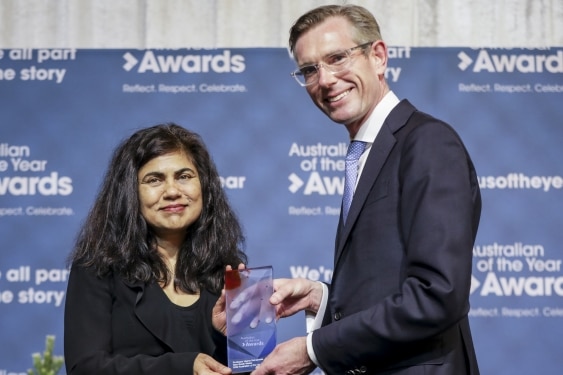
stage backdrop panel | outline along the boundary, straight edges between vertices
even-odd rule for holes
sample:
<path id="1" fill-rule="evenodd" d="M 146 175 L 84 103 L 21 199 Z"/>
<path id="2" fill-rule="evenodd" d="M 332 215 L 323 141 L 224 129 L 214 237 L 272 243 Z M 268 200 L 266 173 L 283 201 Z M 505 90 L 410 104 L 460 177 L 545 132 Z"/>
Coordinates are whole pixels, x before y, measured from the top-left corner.
<path id="1" fill-rule="evenodd" d="M 78 229 L 92 203 L 112 151 L 119 142 L 140 127 L 173 121 L 200 133 L 214 156 L 228 195 L 245 228 L 250 266 L 273 265 L 275 277 L 304 277 L 330 283 L 333 264 L 333 243 L 343 187 L 343 163 L 348 137 L 343 126 L 332 123 L 314 107 L 306 93 L 288 74 L 295 66 L 284 48 L 268 49 L 94 50 L 52 49 L 22 49 L 0 50 L 0 257 L 0 305 L 1 327 L 0 375 L 23 374 L 31 367 L 31 353 L 43 351 L 46 334 L 56 335 L 55 354 L 63 355 L 63 312 L 68 271 L 65 262 Z M 476 165 L 483 196 L 482 220 L 474 250 L 473 283 L 470 313 L 477 353 L 483 374 L 559 374 L 563 366 L 560 339 L 563 328 L 563 233 L 561 229 L 563 205 L 563 48 L 530 49 L 411 48 L 391 47 L 387 79 L 397 96 L 448 122 L 460 133 Z M 306 333 L 303 313 L 279 322 L 279 341 Z"/>

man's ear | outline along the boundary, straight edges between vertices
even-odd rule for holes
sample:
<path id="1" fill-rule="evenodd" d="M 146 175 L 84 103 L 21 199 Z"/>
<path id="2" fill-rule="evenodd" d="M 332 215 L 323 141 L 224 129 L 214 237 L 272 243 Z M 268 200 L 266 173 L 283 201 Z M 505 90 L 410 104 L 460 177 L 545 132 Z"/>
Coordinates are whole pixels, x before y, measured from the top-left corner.
<path id="1" fill-rule="evenodd" d="M 388 50 L 386 44 L 382 40 L 378 40 L 372 44 L 371 48 L 370 53 L 375 59 L 377 74 L 384 74 L 387 67 L 388 57 Z"/>

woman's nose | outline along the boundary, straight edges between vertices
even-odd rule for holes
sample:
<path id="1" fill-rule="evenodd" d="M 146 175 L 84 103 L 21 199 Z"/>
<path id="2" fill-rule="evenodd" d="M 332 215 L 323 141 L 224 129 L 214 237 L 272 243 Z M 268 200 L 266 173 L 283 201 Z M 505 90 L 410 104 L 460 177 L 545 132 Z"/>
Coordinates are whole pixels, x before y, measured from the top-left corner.
<path id="1" fill-rule="evenodd" d="M 166 183 L 165 188 L 165 195 L 169 197 L 172 197 L 180 195 L 180 190 L 177 185 L 176 181 L 170 181 Z"/>

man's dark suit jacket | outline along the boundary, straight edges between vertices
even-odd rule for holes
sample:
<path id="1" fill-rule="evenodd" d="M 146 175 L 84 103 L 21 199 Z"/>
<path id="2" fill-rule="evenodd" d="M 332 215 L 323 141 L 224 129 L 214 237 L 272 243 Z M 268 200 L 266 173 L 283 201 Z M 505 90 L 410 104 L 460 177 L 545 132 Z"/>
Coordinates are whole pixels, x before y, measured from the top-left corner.
<path id="1" fill-rule="evenodd" d="M 226 358 L 226 339 L 214 329 L 211 322 L 212 309 L 218 297 L 205 291 L 201 292 L 200 298 L 191 308 L 199 310 L 192 316 L 193 322 L 185 322 L 174 313 L 174 307 L 157 283 L 128 283 L 113 274 L 103 278 L 96 277 L 91 270 L 80 267 L 73 267 L 70 274 L 65 307 L 65 319 L 64 346 L 66 370 L 69 375 L 82 374 L 88 375 L 97 374 L 135 375 L 146 374 L 191 374 L 195 357 L 201 352 L 214 356 L 225 364 Z"/>
<path id="2" fill-rule="evenodd" d="M 313 333 L 313 347 L 322 369 L 329 374 L 376 374 L 475 375 L 479 373 L 468 321 L 473 246 L 480 218 L 481 202 L 476 172 L 463 144 L 454 130 L 447 124 L 417 110 L 404 99 L 390 112 L 373 144 L 357 186 L 346 224 L 340 221 L 336 237 L 335 263 L 327 310 L 322 327 Z"/>

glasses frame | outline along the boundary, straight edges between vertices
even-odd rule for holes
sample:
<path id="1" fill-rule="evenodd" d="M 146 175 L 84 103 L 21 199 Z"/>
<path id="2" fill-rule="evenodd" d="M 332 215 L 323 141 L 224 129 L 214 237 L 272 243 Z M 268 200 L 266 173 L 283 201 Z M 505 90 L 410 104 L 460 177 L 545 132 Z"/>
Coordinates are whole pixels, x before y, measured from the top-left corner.
<path id="1" fill-rule="evenodd" d="M 350 66 L 353 57 L 352 53 L 357 50 L 362 50 L 374 43 L 375 42 L 371 41 L 344 50 L 335 52 L 334 52 L 324 58 L 340 54 L 345 54 L 349 60 L 344 65 L 343 69 L 334 71 L 329 68 L 326 63 L 322 62 L 315 64 L 307 65 L 303 66 L 296 70 L 290 73 L 290 74 L 297 82 L 300 86 L 305 87 L 313 85 L 318 83 L 320 69 L 322 66 L 325 70 L 333 75 L 346 71 Z M 302 82 L 299 77 L 304 77 L 302 70 L 305 68 L 311 68 L 315 68 L 316 72 L 316 80 L 308 83 L 306 82 Z"/>

